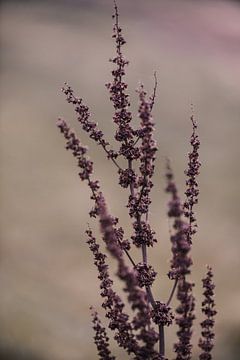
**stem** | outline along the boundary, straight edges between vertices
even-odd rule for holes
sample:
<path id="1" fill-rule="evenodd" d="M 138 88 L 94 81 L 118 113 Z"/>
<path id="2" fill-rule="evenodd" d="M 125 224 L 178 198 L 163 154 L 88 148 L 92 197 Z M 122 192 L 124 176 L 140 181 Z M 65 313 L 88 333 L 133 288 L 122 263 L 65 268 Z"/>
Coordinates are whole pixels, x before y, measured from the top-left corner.
<path id="1" fill-rule="evenodd" d="M 139 135 L 138 137 L 133 144 L 133 146 L 135 146 L 139 140 L 140 139 Z"/>
<path id="2" fill-rule="evenodd" d="M 136 265 L 134 261 L 127 250 L 125 249 L 123 250 L 129 259 L 133 266 L 134 268 Z M 122 244 L 120 243 L 122 242 L 118 241 L 120 245 Z"/>
<path id="3" fill-rule="evenodd" d="M 151 97 L 151 105 L 150 107 L 151 111 L 152 111 L 155 101 L 157 86 L 158 85 L 156 71 L 154 73 L 154 79 L 155 83 L 154 86 L 153 95 Z"/>
<path id="4" fill-rule="evenodd" d="M 131 181 L 130 186 L 130 192 L 132 197 L 134 197 L 134 185 Z M 128 169 L 131 170 L 132 170 L 132 160 L 128 160 Z"/>
<path id="5" fill-rule="evenodd" d="M 142 247 L 142 253 L 143 263 L 147 264 L 147 248 L 145 244 L 143 244 Z"/>
<path id="6" fill-rule="evenodd" d="M 163 356 L 165 355 L 165 344 L 164 331 L 164 327 L 163 325 L 159 325 L 159 354 Z"/>
<path id="7" fill-rule="evenodd" d="M 163 325 L 159 325 L 159 354 L 163 356 L 165 355 L 165 344 L 164 331 L 164 327 Z M 150 286 L 147 286 L 145 287 L 149 302 L 151 304 L 152 308 L 155 308 L 156 304 L 152 291 Z M 144 243 L 142 246 L 142 255 L 143 263 L 147 264 L 147 247 Z M 132 197 L 134 197 L 134 187 L 132 183 L 130 185 L 130 192 Z M 132 169 L 132 160 L 128 160 L 128 168 L 131 169 Z M 138 214 L 137 219 L 137 221 L 140 227 L 141 227 L 141 218 Z M 143 185 L 141 193 L 142 195 L 144 185 Z"/>
<path id="8" fill-rule="evenodd" d="M 109 155 L 109 151 L 106 147 L 102 142 L 99 142 L 99 146 L 100 144 L 104 150 L 107 154 L 109 159 L 111 159 L 111 160 L 116 166 L 119 170 L 123 170 L 122 169 L 116 161 L 116 160 Z"/>
<path id="9" fill-rule="evenodd" d="M 174 293 L 176 289 L 178 283 L 178 279 L 176 279 L 174 283 L 173 287 L 168 300 L 166 304 L 168 306 L 172 300 Z"/>
<path id="10" fill-rule="evenodd" d="M 150 303 L 153 308 L 155 307 L 156 303 L 153 296 L 152 291 L 150 286 L 147 286 L 145 287 L 148 298 Z"/>

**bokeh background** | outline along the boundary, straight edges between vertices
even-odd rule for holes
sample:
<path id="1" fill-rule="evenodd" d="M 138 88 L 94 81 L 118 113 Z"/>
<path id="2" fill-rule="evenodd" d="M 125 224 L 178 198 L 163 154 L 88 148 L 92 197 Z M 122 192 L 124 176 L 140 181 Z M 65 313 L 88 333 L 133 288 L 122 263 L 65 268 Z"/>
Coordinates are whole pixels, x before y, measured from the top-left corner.
<path id="1" fill-rule="evenodd" d="M 111 121 L 112 109 L 104 84 L 110 80 L 111 65 L 107 60 L 115 53 L 112 38 L 112 0 L 96 0 L 14 1 L 1 1 L 1 94 L 0 101 L 1 123 L 0 145 L 1 151 L 1 207 L 0 282 L 1 286 L 0 307 L 0 359 L 78 360 L 97 360 L 90 320 L 89 305 L 94 305 L 101 312 L 97 276 L 87 245 L 84 232 L 89 221 L 88 212 L 91 206 L 88 187 L 79 181 L 74 160 L 64 149 L 64 142 L 55 124 L 59 115 L 70 121 L 85 144 L 90 145 L 90 154 L 95 163 L 96 177 L 100 179 L 112 212 L 119 217 L 129 236 L 130 228 L 125 206 L 127 194 L 118 188 L 115 170 L 102 153 L 78 128 L 73 109 L 66 102 L 60 90 L 64 81 L 68 81 L 89 106 L 93 117 L 109 138 L 114 134 L 114 127 Z M 201 279 L 207 263 L 212 264 L 215 274 L 218 314 L 216 326 L 216 338 L 215 359 L 238 359 L 240 348 L 239 224 L 240 206 L 239 188 L 240 184 L 239 156 L 240 104 L 240 5 L 238 1 L 132 0 L 119 0 L 120 19 L 127 42 L 125 53 L 130 61 L 127 77 L 133 112 L 136 116 L 137 104 L 136 88 L 140 80 L 151 93 L 153 85 L 153 72 L 157 71 L 159 85 L 154 113 L 159 149 L 151 215 L 152 224 L 158 235 L 159 243 L 149 255 L 160 276 L 154 290 L 156 295 L 166 299 L 170 288 L 166 275 L 170 257 L 169 226 L 166 214 L 167 197 L 164 192 L 164 160 L 166 156 L 171 158 L 179 188 L 184 192 L 184 178 L 191 128 L 189 120 L 191 102 L 195 105 L 201 143 L 200 201 L 197 210 L 199 229 L 193 248 L 194 265 L 193 277 L 196 283 L 197 307 L 201 302 Z M 172 359 L 171 344 L 175 337 L 174 330 L 167 330 L 168 355 Z M 113 342 L 113 348 L 119 359 L 126 359 Z M 193 338 L 197 342 L 200 330 L 197 325 Z M 93 223 L 92 227 L 98 232 L 98 225 Z M 120 289 L 122 285 L 116 282 L 116 287 Z M 113 274 L 117 265 L 113 262 Z M 202 318 L 198 310 L 198 321 Z"/>

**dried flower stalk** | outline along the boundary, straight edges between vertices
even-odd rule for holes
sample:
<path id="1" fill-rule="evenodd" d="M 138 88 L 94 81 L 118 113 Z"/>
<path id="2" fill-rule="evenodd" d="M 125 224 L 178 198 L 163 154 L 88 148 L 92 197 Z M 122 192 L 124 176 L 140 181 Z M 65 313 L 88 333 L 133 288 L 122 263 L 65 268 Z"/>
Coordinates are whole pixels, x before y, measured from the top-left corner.
<path id="1" fill-rule="evenodd" d="M 80 179 L 86 182 L 90 190 L 90 197 L 93 201 L 93 208 L 89 211 L 90 218 L 98 218 L 102 241 L 108 253 L 117 261 L 117 275 L 123 283 L 133 315 L 126 313 L 124 301 L 113 289 L 113 282 L 109 274 L 106 254 L 100 250 L 100 246 L 90 227 L 86 232 L 88 238 L 87 242 L 90 250 L 92 252 L 100 283 L 100 295 L 103 299 L 102 307 L 108 322 L 108 327 L 114 334 L 114 338 L 119 346 L 126 350 L 131 359 L 142 360 L 167 360 L 165 353 L 165 340 L 164 327 L 172 325 L 174 318 L 178 328 L 178 341 L 174 344 L 175 360 L 190 360 L 192 356 L 192 328 L 194 319 L 195 299 L 193 293 L 194 284 L 189 278 L 193 264 L 190 252 L 197 226 L 194 206 L 198 203 L 199 192 L 197 178 L 200 166 L 199 157 L 199 143 L 196 120 L 191 116 L 192 132 L 190 143 L 192 148 L 188 156 L 188 166 L 186 172 L 186 199 L 182 204 L 175 182 L 169 161 L 167 164 L 166 177 L 167 184 L 166 191 L 170 196 L 168 207 L 168 216 L 173 222 L 173 231 L 170 238 L 172 246 L 172 256 L 168 278 L 174 282 L 166 303 L 151 291 L 153 283 L 157 278 L 157 273 L 149 262 L 148 248 L 158 242 L 149 220 L 149 211 L 156 155 L 158 149 L 154 136 L 153 106 L 156 100 L 157 81 L 156 72 L 153 94 L 149 97 L 142 84 L 138 88 L 139 105 L 138 114 L 140 120 L 138 128 L 134 129 L 132 125 L 133 114 L 130 110 L 130 103 L 127 91 L 128 86 L 124 79 L 128 62 L 123 53 L 123 47 L 126 42 L 119 24 L 119 14 L 116 2 L 114 2 L 114 15 L 113 38 L 115 42 L 116 55 L 110 60 L 114 65 L 112 72 L 112 81 L 106 84 L 114 110 L 113 121 L 116 127 L 115 138 L 119 145 L 118 151 L 112 148 L 96 122 L 92 121 L 90 111 L 81 98 L 76 97 L 72 88 L 67 84 L 62 88 L 68 103 L 73 105 L 81 128 L 102 148 L 117 170 L 119 177 L 119 185 L 128 191 L 128 200 L 126 204 L 132 224 L 132 234 L 130 239 L 125 238 L 124 229 L 118 225 L 119 219 L 110 214 L 99 181 L 94 178 L 94 165 L 87 154 L 88 150 L 69 127 L 65 120 L 59 119 L 57 124 L 66 141 L 66 149 L 71 151 L 78 163 Z M 205 299 L 202 304 L 202 310 L 206 317 L 202 324 L 202 337 L 199 341 L 199 346 L 203 351 L 200 355 L 200 359 L 212 359 L 214 317 L 216 313 L 213 297 L 212 269 L 208 268 L 207 276 L 203 281 Z M 97 312 L 93 311 L 93 328 L 95 332 L 94 341 L 97 347 L 99 359 L 106 360 L 113 360 L 117 358 L 111 354 L 107 330 L 101 321 Z M 141 250 L 142 260 L 137 264 L 131 254 L 132 245 Z M 170 306 L 175 294 L 179 303 L 174 313 Z M 125 166 L 119 166 L 119 159 L 124 159 Z"/>

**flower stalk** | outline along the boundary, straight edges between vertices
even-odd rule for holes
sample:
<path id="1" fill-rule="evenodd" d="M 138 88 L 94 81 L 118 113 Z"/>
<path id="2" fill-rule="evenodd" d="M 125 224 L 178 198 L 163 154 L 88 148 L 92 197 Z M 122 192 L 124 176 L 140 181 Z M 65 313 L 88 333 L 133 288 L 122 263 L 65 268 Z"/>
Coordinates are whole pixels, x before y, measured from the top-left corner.
<path id="1" fill-rule="evenodd" d="M 133 128 L 133 115 L 127 90 L 128 86 L 124 79 L 128 62 L 123 53 L 123 47 L 126 43 L 119 21 L 118 6 L 114 0 L 114 21 L 112 38 L 115 42 L 115 56 L 110 60 L 114 67 L 112 71 L 112 81 L 106 84 L 114 111 L 112 119 L 115 126 L 114 138 L 118 145 L 118 150 L 113 149 L 96 122 L 92 121 L 90 111 L 81 98 L 76 97 L 72 88 L 66 83 L 62 90 L 68 103 L 73 105 L 81 129 L 88 134 L 90 139 L 100 146 L 113 164 L 118 174 L 118 184 L 127 191 L 126 207 L 132 226 L 131 237 L 127 238 L 123 227 L 119 225 L 119 219 L 111 214 L 99 181 L 95 178 L 93 162 L 88 155 L 88 148 L 84 146 L 65 120 L 59 118 L 57 125 L 66 140 L 66 149 L 71 151 L 77 162 L 80 180 L 86 183 L 89 188 L 93 206 L 89 213 L 90 218 L 98 220 L 100 231 L 100 240 L 95 236 L 90 228 L 86 231 L 87 243 L 92 254 L 100 285 L 100 294 L 108 328 L 102 322 L 97 311 L 92 310 L 92 321 L 95 334 L 94 339 L 100 360 L 115 360 L 116 358 L 111 352 L 107 333 L 108 329 L 113 332 L 113 336 L 118 346 L 125 350 L 129 359 L 142 360 L 167 360 L 165 348 L 165 326 L 172 326 L 174 319 L 178 327 L 177 334 L 178 341 L 174 344 L 175 360 L 192 360 L 192 332 L 195 304 L 193 290 L 194 284 L 190 279 L 192 265 L 191 250 L 197 227 L 195 206 L 198 202 L 199 149 L 200 144 L 197 132 L 197 123 L 193 116 L 191 117 L 192 133 L 190 141 L 191 149 L 188 155 L 188 166 L 185 172 L 186 180 L 185 200 L 182 204 L 169 160 L 166 169 L 166 191 L 170 197 L 168 205 L 168 216 L 172 222 L 173 230 L 170 238 L 172 255 L 167 276 L 173 283 L 167 302 L 163 302 L 158 293 L 153 293 L 152 287 L 154 282 L 158 280 L 158 275 L 151 264 L 147 248 L 154 246 L 158 240 L 155 232 L 152 228 L 149 210 L 152 201 L 151 194 L 155 169 L 155 163 L 158 147 L 154 137 L 155 125 L 152 113 L 157 91 L 157 78 L 154 72 L 155 83 L 152 95 L 148 96 L 144 87 L 141 83 L 137 91 L 139 100 L 138 111 L 139 125 Z M 203 281 L 205 299 L 202 304 L 202 311 L 206 318 L 201 324 L 202 334 L 199 344 L 201 351 L 199 360 L 211 360 L 214 334 L 213 328 L 216 312 L 213 297 L 214 285 L 212 281 L 213 274 L 209 266 L 207 274 Z M 122 281 L 128 304 L 128 312 L 122 297 L 113 289 L 114 282 L 110 276 L 107 254 L 115 259 L 117 276 Z M 140 250 L 141 261 L 137 262 L 131 254 L 133 246 Z M 174 311 L 170 306 L 175 295 L 179 303 Z"/>

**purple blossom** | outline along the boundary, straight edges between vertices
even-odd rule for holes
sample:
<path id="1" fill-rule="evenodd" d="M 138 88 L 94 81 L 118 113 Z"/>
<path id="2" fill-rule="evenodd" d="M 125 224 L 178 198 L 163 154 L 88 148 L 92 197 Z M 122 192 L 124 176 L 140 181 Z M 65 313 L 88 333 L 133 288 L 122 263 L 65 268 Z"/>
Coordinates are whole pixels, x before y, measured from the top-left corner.
<path id="1" fill-rule="evenodd" d="M 142 143 L 139 149 L 141 154 L 140 157 L 140 168 L 139 168 L 141 176 L 139 176 L 138 181 L 138 186 L 134 186 L 140 188 L 137 194 L 133 194 L 131 191 L 128 204 L 129 209 L 129 213 L 131 217 L 137 217 L 148 213 L 149 207 L 151 203 L 150 192 L 153 186 L 151 179 L 154 173 L 154 162 L 156 157 L 156 153 L 157 149 L 156 142 L 153 138 L 154 125 L 151 112 L 152 110 L 152 102 L 146 98 L 146 93 L 144 90 L 143 85 L 141 85 L 138 91 L 139 95 L 139 117 L 141 120 L 141 127 L 137 132 L 139 140 L 141 138 Z"/>
<path id="2" fill-rule="evenodd" d="M 196 232 L 197 225 L 195 215 L 193 209 L 194 205 L 198 203 L 198 198 L 199 192 L 198 188 L 197 175 L 199 175 L 199 169 L 201 165 L 199 161 L 199 155 L 198 151 L 200 146 L 200 142 L 198 136 L 196 132 L 197 128 L 197 124 L 192 114 L 191 119 L 193 131 L 191 137 L 190 143 L 192 147 L 192 151 L 189 153 L 188 158 L 189 158 L 188 167 L 185 173 L 187 177 L 186 184 L 187 188 L 185 192 L 186 197 L 186 201 L 184 203 L 184 213 L 185 217 L 189 219 L 189 224 L 188 241 L 192 244 L 192 237 Z"/>
<path id="3" fill-rule="evenodd" d="M 178 342 L 174 345 L 174 349 L 176 353 L 176 360 L 190 360 L 192 356 L 192 346 L 191 342 L 192 336 L 192 329 L 193 321 L 195 318 L 194 312 L 195 306 L 195 300 L 192 291 L 194 284 L 186 280 L 185 276 L 178 279 L 177 298 L 180 303 L 175 312 L 179 315 L 175 317 L 176 324 L 179 326 L 177 333 L 178 338 Z"/>
<path id="4" fill-rule="evenodd" d="M 113 118 L 113 120 L 117 127 L 115 138 L 121 145 L 119 153 L 127 159 L 131 160 L 135 158 L 141 154 L 136 154 L 136 150 L 134 148 L 134 132 L 131 125 L 132 115 L 129 109 L 130 104 L 129 99 L 129 95 L 125 92 L 128 86 L 123 80 L 125 73 L 125 68 L 128 64 L 128 60 L 126 60 L 122 52 L 122 47 L 126 42 L 122 34 L 122 30 L 119 24 L 119 18 L 118 9 L 115 2 L 115 12 L 113 18 L 115 21 L 113 28 L 113 33 L 112 37 L 114 38 L 116 46 L 116 56 L 112 59 L 109 60 L 116 66 L 112 72 L 113 79 L 111 83 L 106 84 L 110 94 L 110 99 L 113 104 L 115 111 Z"/>
<path id="5" fill-rule="evenodd" d="M 198 152 L 200 144 L 197 133 L 196 134 L 197 125 L 192 115 L 191 120 L 193 129 L 190 141 L 193 150 L 189 154 L 188 168 L 185 172 L 187 178 L 186 183 L 187 189 L 185 193 L 187 198 L 183 206 L 184 208 L 184 216 L 189 220 L 188 224 L 181 222 L 181 209 L 176 210 L 172 208 L 172 212 L 179 215 L 176 216 L 175 227 L 179 227 L 178 231 L 176 234 L 177 238 L 173 241 L 173 246 L 177 246 L 173 251 L 174 266 L 178 269 L 179 264 L 180 274 L 178 279 L 177 292 L 177 298 L 180 303 L 176 310 L 177 315 L 176 320 L 178 327 L 177 336 L 178 334 L 178 342 L 175 344 L 174 349 L 177 355 L 176 360 L 190 360 L 192 355 L 192 343 L 191 345 L 193 320 L 195 319 L 194 311 L 195 307 L 195 300 L 193 292 L 194 283 L 186 278 L 191 272 L 192 261 L 188 254 L 191 248 L 192 240 L 193 235 L 196 233 L 196 221 L 193 208 L 198 202 L 198 185 L 196 177 L 199 173 L 199 169 L 200 165 Z M 172 193 L 175 207 L 177 203 L 176 194 L 172 188 Z M 181 247 L 181 252 L 178 248 L 179 244 Z"/>
<path id="6" fill-rule="evenodd" d="M 90 138 L 94 140 L 97 144 L 102 146 L 107 155 L 107 158 L 112 160 L 117 167 L 120 168 L 116 161 L 117 157 L 118 157 L 118 153 L 112 149 L 109 149 L 109 143 L 104 139 L 104 135 L 102 131 L 98 128 L 98 124 L 94 122 L 89 120 L 91 115 L 88 107 L 83 103 L 83 99 L 75 96 L 72 88 L 66 82 L 65 85 L 62 89 L 63 92 L 66 96 L 67 102 L 74 105 L 75 111 L 77 114 L 77 120 L 81 125 L 83 130 L 88 133 Z"/>
<path id="7" fill-rule="evenodd" d="M 192 260 L 189 254 L 191 247 L 188 241 L 188 235 L 189 227 L 187 223 L 182 219 L 183 213 L 183 208 L 179 197 L 172 170 L 170 166 L 170 162 L 168 160 L 167 165 L 166 179 L 167 181 L 166 192 L 170 194 L 171 198 L 168 204 L 168 216 L 174 219 L 173 224 L 173 232 L 170 237 L 172 245 L 171 251 L 172 249 L 171 269 L 168 274 L 169 278 L 176 280 L 185 275 L 190 274 L 190 267 L 192 264 Z"/>
<path id="8" fill-rule="evenodd" d="M 96 239 L 93 235 L 90 229 L 86 231 L 88 237 L 88 241 L 89 247 L 93 254 L 94 258 L 94 264 L 96 265 L 99 274 L 98 277 L 100 280 L 101 296 L 105 299 L 102 305 L 106 312 L 106 316 L 109 320 L 109 329 L 116 331 L 114 338 L 118 343 L 122 347 L 127 350 L 129 354 L 132 353 L 136 353 L 138 348 L 137 340 L 134 337 L 132 331 L 133 329 L 131 324 L 129 321 L 129 316 L 123 312 L 124 304 L 120 298 L 112 288 L 113 281 L 111 279 L 108 272 L 108 266 L 106 263 L 106 255 L 100 252 Z"/>
<path id="9" fill-rule="evenodd" d="M 145 180 L 143 182 L 145 186 L 147 186 L 146 179 L 152 177 L 154 172 L 154 162 L 156 157 L 156 153 L 157 149 L 156 142 L 153 138 L 154 124 L 151 113 L 152 109 L 152 105 L 150 101 L 145 98 L 147 94 L 142 84 L 138 90 L 139 96 L 139 117 L 141 120 L 141 130 L 140 137 L 142 141 L 141 148 L 140 146 L 141 154 L 140 160 L 141 162 L 140 171 Z"/>
<path id="10" fill-rule="evenodd" d="M 208 266 L 207 269 L 208 270 L 205 278 L 202 279 L 204 292 L 203 291 L 204 299 L 202 305 L 202 312 L 205 316 L 205 320 L 201 322 L 201 327 L 202 329 L 201 334 L 202 336 L 199 341 L 199 347 L 203 350 L 199 357 L 200 360 L 211 360 L 212 356 L 211 352 L 215 344 L 213 343 L 215 335 L 213 330 L 215 322 L 215 316 L 217 313 L 216 309 L 215 311 L 214 290 L 215 286 L 213 282 L 213 273 L 211 267 Z"/>
<path id="11" fill-rule="evenodd" d="M 193 319 L 195 319 L 194 311 L 195 305 L 195 300 L 192 291 L 194 284 L 187 279 L 187 275 L 191 274 L 191 270 L 192 260 L 190 256 L 191 244 L 189 240 L 190 225 L 183 219 L 184 212 L 178 193 L 176 185 L 175 185 L 173 173 L 169 161 L 167 164 L 167 171 L 166 175 L 167 183 L 166 192 L 170 194 L 171 198 L 168 204 L 168 216 L 174 219 L 173 226 L 174 232 L 171 236 L 172 252 L 171 269 L 168 274 L 169 278 L 175 280 L 173 291 L 177 288 L 177 297 L 179 304 L 176 309 L 176 315 L 175 320 L 178 327 L 177 336 L 178 334 L 178 342 L 174 345 L 174 349 L 177 355 L 176 360 L 190 360 L 192 352 L 192 343 L 191 345 Z"/>
<path id="12" fill-rule="evenodd" d="M 66 144 L 66 149 L 72 151 L 73 155 L 78 161 L 78 166 L 80 167 L 81 171 L 79 174 L 81 180 L 89 180 L 93 172 L 93 163 L 86 157 L 87 148 L 81 144 L 75 133 L 70 129 L 68 125 L 64 120 L 60 119 L 59 119 L 57 123 L 57 125 L 67 141 Z M 92 186 L 96 187 L 96 183 L 91 183 Z"/>
<path id="13" fill-rule="evenodd" d="M 117 223 L 118 219 L 114 218 L 110 215 L 108 213 L 104 197 L 100 196 L 98 200 L 99 215 L 101 231 L 103 235 L 103 239 L 110 254 L 119 261 L 121 261 L 123 254 L 123 252 L 119 244 L 120 243 L 123 236 L 123 230 L 121 229 L 120 233 L 116 230 L 114 226 Z"/>
<path id="14" fill-rule="evenodd" d="M 142 344 L 141 349 L 139 350 L 137 359 L 141 360 L 147 359 L 151 360 L 154 354 L 155 357 L 157 353 L 154 349 L 154 345 L 158 340 L 158 335 L 154 329 L 151 325 L 150 307 L 148 301 L 146 292 L 138 287 L 138 280 L 135 270 L 131 270 L 122 263 L 119 268 L 118 275 L 121 279 L 125 282 L 126 286 L 124 290 L 128 293 L 128 301 L 131 307 L 135 314 L 132 321 L 133 328 L 137 333 L 136 337 Z"/>
<path id="15" fill-rule="evenodd" d="M 92 312 L 92 316 L 93 328 L 95 332 L 94 341 L 96 345 L 98 351 L 99 359 L 102 360 L 115 360 L 116 358 L 117 357 L 111 355 L 111 353 L 109 349 L 109 339 L 105 328 L 102 324 L 98 314 L 97 311 L 93 311 L 93 308 L 91 308 Z"/>
<path id="16" fill-rule="evenodd" d="M 136 330 L 140 330 L 140 334 L 138 335 L 138 339 L 144 342 L 149 339 L 144 335 L 144 339 L 141 334 L 146 334 L 146 328 L 150 326 L 150 309 L 148 304 L 146 292 L 145 292 L 138 287 L 139 283 L 138 275 L 135 270 L 139 269 L 138 265 L 134 266 L 134 270 L 131 270 L 125 263 L 119 242 L 117 237 L 115 225 L 116 225 L 116 218 L 114 222 L 114 220 L 108 213 L 105 202 L 103 198 L 101 198 L 99 204 L 99 214 L 101 227 L 101 231 L 103 235 L 103 239 L 106 244 L 107 248 L 111 255 L 117 259 L 118 263 L 118 270 L 117 274 L 121 280 L 123 280 L 125 284 L 125 290 L 128 294 L 128 300 L 131 305 L 133 311 L 137 310 L 137 314 L 135 316 L 133 320 L 133 328 Z M 148 342 L 147 342 L 145 346 L 151 354 L 153 350 Z M 150 266 L 149 276 L 153 277 L 155 273 Z M 151 326 L 148 330 L 152 331 Z"/>

